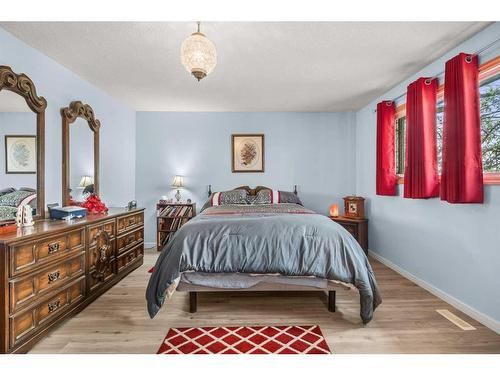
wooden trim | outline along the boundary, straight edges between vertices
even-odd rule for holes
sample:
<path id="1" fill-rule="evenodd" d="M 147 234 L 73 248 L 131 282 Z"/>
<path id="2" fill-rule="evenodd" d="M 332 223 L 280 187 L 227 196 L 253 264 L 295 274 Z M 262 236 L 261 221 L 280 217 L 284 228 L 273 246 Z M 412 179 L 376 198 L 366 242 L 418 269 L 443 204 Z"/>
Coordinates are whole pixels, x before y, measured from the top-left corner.
<path id="1" fill-rule="evenodd" d="M 40 220 L 45 218 L 45 129 L 45 111 L 47 106 L 47 102 L 44 97 L 38 96 L 34 83 L 28 76 L 22 73 L 17 75 L 9 66 L 0 65 L 0 91 L 4 89 L 15 93 L 23 97 L 29 107 L 37 116 L 36 124 L 37 170 L 37 214 L 32 218 L 35 220 Z"/>
<path id="2" fill-rule="evenodd" d="M 486 185 L 500 185 L 500 173 L 484 173 L 483 176 L 483 184 Z M 404 176 L 402 175 L 398 175 L 397 184 L 400 185 L 404 184 Z M 442 176 L 438 176 L 440 182 Z"/>
<path id="3" fill-rule="evenodd" d="M 94 193 L 99 195 L 99 139 L 100 121 L 95 118 L 94 112 L 91 106 L 80 101 L 72 101 L 69 106 L 61 109 L 62 125 L 62 205 L 65 206 L 69 203 L 69 187 L 70 173 L 70 149 L 69 126 L 75 122 L 78 117 L 82 118 L 87 121 L 89 128 L 94 134 Z"/>
<path id="4" fill-rule="evenodd" d="M 500 173 L 484 173 L 483 176 L 483 180 L 485 185 L 500 185 Z"/>

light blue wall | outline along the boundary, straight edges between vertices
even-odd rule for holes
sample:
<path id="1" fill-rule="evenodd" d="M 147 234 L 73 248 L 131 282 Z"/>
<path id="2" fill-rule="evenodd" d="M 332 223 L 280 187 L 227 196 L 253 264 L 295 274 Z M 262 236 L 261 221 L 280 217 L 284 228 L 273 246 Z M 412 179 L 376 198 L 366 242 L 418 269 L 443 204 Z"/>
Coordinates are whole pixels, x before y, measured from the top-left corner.
<path id="1" fill-rule="evenodd" d="M 173 195 L 170 185 L 175 174 L 183 174 L 186 189 L 182 191 L 184 199 L 189 198 L 196 202 L 199 210 L 206 199 L 207 185 L 211 184 L 214 191 L 231 189 L 241 185 L 264 185 L 289 192 L 298 184 L 299 195 L 305 205 L 321 213 L 326 213 L 331 202 L 341 204 L 343 196 L 354 193 L 354 115 L 350 113 L 195 113 L 137 112 L 137 139 L 136 190 L 139 205 L 147 207 L 146 216 L 146 242 L 155 242 L 155 204 L 162 195 Z M 265 173 L 231 173 L 231 133 L 265 133 Z"/>
<path id="2" fill-rule="evenodd" d="M 53 60 L 22 42 L 0 27 L 0 65 L 8 65 L 17 73 L 25 73 L 34 81 L 38 94 L 45 97 L 48 103 L 46 114 L 46 133 L 45 152 L 46 156 L 45 177 L 46 203 L 61 202 L 61 177 L 62 141 L 60 108 L 68 106 L 72 100 L 80 100 L 91 105 L 101 123 L 100 141 L 101 195 L 105 203 L 111 206 L 124 205 L 135 197 L 135 112 L 118 103 L 107 94 L 93 86 Z M 91 53 L 91 51 L 82 51 L 82 53 Z"/>
<path id="3" fill-rule="evenodd" d="M 500 186 L 485 186 L 485 204 L 453 205 L 442 202 L 438 199 L 424 200 L 403 199 L 401 195 L 396 197 L 383 197 L 375 195 L 376 129 L 376 115 L 373 111 L 378 100 L 394 98 L 406 91 L 406 86 L 412 81 L 420 76 L 430 76 L 444 71 L 444 62 L 459 52 L 473 52 L 492 42 L 500 36 L 500 24 L 496 23 L 475 36 L 376 100 L 356 114 L 356 190 L 357 194 L 367 197 L 367 209 L 370 220 L 370 249 L 416 276 L 491 318 L 500 321 L 500 279 L 499 275 L 500 259 Z M 498 48 L 483 56 L 483 62 L 499 54 Z"/>

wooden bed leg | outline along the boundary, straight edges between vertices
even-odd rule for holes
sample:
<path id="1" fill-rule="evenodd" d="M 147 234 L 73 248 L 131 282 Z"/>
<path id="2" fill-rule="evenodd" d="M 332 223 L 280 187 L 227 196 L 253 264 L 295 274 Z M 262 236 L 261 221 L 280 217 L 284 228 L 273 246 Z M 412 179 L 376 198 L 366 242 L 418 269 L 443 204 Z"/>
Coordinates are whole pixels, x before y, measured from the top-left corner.
<path id="1" fill-rule="evenodd" d="M 189 292 L 189 309 L 190 313 L 196 313 L 197 309 L 197 292 Z"/>
<path id="2" fill-rule="evenodd" d="M 336 306 L 335 308 L 336 302 L 336 292 L 335 290 L 331 290 L 329 291 L 328 292 L 328 310 L 331 312 L 335 312 L 336 310 Z"/>

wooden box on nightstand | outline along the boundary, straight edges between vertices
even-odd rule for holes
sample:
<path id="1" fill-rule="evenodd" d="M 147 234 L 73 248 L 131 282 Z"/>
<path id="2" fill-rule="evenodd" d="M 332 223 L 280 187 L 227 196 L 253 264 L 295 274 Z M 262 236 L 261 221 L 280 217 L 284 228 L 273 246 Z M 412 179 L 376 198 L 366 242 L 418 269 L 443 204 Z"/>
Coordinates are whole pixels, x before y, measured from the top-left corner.
<path id="1" fill-rule="evenodd" d="M 352 234 L 366 254 L 368 255 L 368 219 L 357 219 L 340 216 L 338 217 L 330 217 L 330 219 L 334 221 L 343 227 Z"/>

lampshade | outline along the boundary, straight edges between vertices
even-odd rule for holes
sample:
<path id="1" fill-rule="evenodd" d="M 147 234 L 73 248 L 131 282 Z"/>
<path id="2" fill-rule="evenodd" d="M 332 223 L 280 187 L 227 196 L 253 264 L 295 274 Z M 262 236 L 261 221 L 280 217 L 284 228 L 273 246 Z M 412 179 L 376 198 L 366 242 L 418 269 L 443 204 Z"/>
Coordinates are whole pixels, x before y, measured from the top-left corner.
<path id="1" fill-rule="evenodd" d="M 79 184 L 80 189 L 81 188 L 84 188 L 88 186 L 93 184 L 94 182 L 93 177 L 91 176 L 82 176 L 81 180 Z"/>
<path id="2" fill-rule="evenodd" d="M 181 48 L 181 61 L 186 70 L 198 79 L 199 81 L 214 70 L 217 63 L 217 54 L 215 46 L 205 35 L 200 32 L 200 25 L 198 22 L 198 31 L 194 33 L 183 41 Z"/>
<path id="3" fill-rule="evenodd" d="M 183 177 L 181 176 L 176 175 L 172 183 L 172 187 L 175 188 L 179 188 L 183 187 Z"/>

